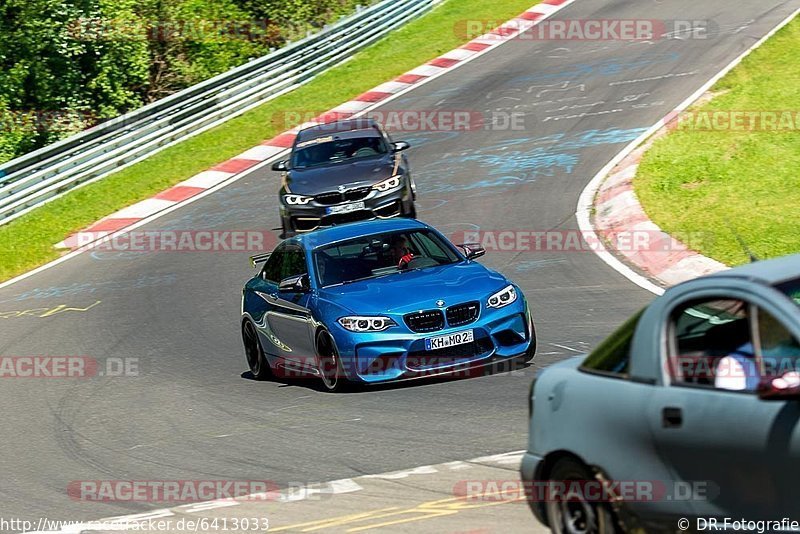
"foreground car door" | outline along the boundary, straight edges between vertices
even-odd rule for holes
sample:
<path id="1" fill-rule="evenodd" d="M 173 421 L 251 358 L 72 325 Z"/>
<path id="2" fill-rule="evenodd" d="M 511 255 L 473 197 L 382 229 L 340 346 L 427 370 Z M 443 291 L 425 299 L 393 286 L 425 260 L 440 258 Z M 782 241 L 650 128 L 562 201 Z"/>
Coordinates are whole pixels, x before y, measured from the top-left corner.
<path id="1" fill-rule="evenodd" d="M 750 519 L 776 519 L 797 513 L 800 473 L 800 407 L 799 401 L 767 401 L 759 399 L 754 390 L 727 390 L 714 378 L 729 371 L 719 364 L 720 359 L 748 343 L 760 354 L 759 333 L 763 319 L 780 315 L 745 299 L 727 296 L 686 302 L 674 306 L 667 320 L 668 359 L 664 358 L 665 369 L 669 370 L 669 384 L 655 390 L 648 404 L 648 419 L 661 457 L 671 470 L 675 479 L 694 489 L 683 493 L 698 517 L 732 517 Z"/>

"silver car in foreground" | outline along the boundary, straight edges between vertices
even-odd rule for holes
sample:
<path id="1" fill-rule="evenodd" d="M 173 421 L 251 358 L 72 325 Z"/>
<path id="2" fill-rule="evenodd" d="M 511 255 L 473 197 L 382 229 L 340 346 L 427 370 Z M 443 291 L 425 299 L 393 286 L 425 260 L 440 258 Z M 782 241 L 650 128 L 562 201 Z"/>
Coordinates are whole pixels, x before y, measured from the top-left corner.
<path id="1" fill-rule="evenodd" d="M 533 513 L 555 532 L 612 532 L 622 530 L 662 532 L 722 530 L 791 530 L 800 524 L 800 294 L 800 255 L 761 261 L 673 286 L 624 324 L 589 355 L 560 362 L 544 370 L 531 385 L 529 442 L 520 471 Z"/>

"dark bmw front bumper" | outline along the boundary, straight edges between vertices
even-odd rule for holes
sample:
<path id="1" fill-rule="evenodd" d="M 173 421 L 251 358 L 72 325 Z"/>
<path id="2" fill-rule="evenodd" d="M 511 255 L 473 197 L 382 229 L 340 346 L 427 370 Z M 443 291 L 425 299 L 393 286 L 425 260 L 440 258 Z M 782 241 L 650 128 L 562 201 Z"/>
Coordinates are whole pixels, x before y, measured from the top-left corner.
<path id="1" fill-rule="evenodd" d="M 323 227 L 357 221 L 381 218 L 389 218 L 409 215 L 413 206 L 413 195 L 409 179 L 405 179 L 402 186 L 390 191 L 380 192 L 370 187 L 354 188 L 342 192 L 334 191 L 317 194 L 305 205 L 290 205 L 286 203 L 283 191 L 280 197 L 280 213 L 284 230 L 290 234 L 310 231 Z"/>

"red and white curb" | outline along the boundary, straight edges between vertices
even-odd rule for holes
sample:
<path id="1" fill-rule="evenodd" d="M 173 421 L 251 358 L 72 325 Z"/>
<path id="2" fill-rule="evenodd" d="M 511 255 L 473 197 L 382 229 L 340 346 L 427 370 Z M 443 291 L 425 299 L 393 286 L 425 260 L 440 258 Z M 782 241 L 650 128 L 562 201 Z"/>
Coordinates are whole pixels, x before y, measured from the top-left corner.
<path id="1" fill-rule="evenodd" d="M 774 28 L 726 66 L 668 114 L 631 142 L 597 173 L 582 192 L 578 202 L 576 217 L 580 228 L 583 233 L 592 237 L 594 242 L 600 245 L 592 249 L 604 262 L 634 283 L 647 290 L 659 295 L 665 291 L 663 285 L 669 285 L 728 268 L 724 264 L 700 255 L 666 234 L 654 223 L 645 214 L 633 190 L 632 181 L 642 154 L 648 146 L 640 146 L 664 128 L 682 112 L 704 95 L 712 86 L 800 13 L 798 8 Z M 602 234 L 643 230 L 661 235 L 662 249 L 668 252 L 629 252 L 618 250 L 609 251 L 598 237 L 596 229 Z M 618 255 L 649 275 L 645 277 L 620 260 Z"/>
<path id="2" fill-rule="evenodd" d="M 322 114 L 310 121 L 280 134 L 269 140 L 176 185 L 149 199 L 141 201 L 108 216 L 79 232 L 82 239 L 91 236 L 89 241 L 79 245 L 87 246 L 142 221 L 178 204 L 184 203 L 201 193 L 252 170 L 258 165 L 276 157 L 290 148 L 300 129 L 315 125 L 358 116 L 388 101 L 469 61 L 523 33 L 575 0 L 545 0 L 491 31 L 392 80 L 384 83 Z M 75 248 L 79 240 L 76 234 L 55 245 L 60 248 Z"/>
<path id="3" fill-rule="evenodd" d="M 595 199 L 594 227 L 602 235 L 616 235 L 620 233 L 634 235 L 640 233 L 651 237 L 645 250 L 616 249 L 616 252 L 650 276 L 669 286 L 694 278 L 726 269 L 724 264 L 695 252 L 669 235 L 648 218 L 635 193 L 632 182 L 643 154 L 653 143 L 648 142 L 637 149 L 625 158 L 612 172 L 600 188 Z"/>

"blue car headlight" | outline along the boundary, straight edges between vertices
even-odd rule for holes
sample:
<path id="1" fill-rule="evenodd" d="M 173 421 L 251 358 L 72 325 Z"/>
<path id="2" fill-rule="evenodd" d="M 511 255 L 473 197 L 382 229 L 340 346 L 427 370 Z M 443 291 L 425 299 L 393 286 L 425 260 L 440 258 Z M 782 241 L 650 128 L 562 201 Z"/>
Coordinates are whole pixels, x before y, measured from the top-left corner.
<path id="1" fill-rule="evenodd" d="M 288 205 L 305 205 L 309 203 L 313 198 L 313 197 L 298 195 L 290 194 L 283 197 L 285 201 Z"/>
<path id="2" fill-rule="evenodd" d="M 337 319 L 340 325 L 347 330 L 354 332 L 379 332 L 397 325 L 391 318 L 382 316 L 347 316 Z"/>
<path id="3" fill-rule="evenodd" d="M 510 285 L 490 296 L 487 303 L 488 307 L 493 308 L 502 308 L 516 301 L 517 299 L 517 293 L 513 285 Z"/>
<path id="4" fill-rule="evenodd" d="M 373 186 L 373 190 L 374 189 L 380 192 L 385 192 L 400 187 L 402 183 L 402 175 L 395 175 L 378 183 Z"/>

